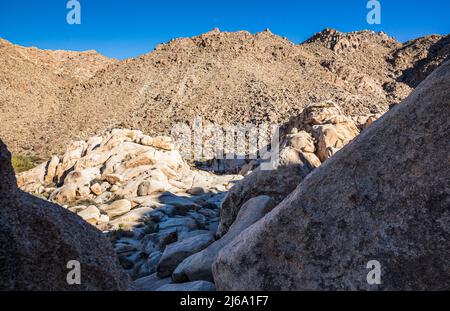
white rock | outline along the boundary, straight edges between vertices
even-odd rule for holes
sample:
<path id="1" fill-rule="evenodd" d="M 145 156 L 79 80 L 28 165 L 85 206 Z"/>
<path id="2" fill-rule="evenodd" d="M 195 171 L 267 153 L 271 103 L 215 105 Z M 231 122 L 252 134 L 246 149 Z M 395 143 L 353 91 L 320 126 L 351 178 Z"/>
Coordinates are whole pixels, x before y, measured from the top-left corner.
<path id="1" fill-rule="evenodd" d="M 97 208 L 96 206 L 92 205 L 84 209 L 79 212 L 78 211 L 78 216 L 82 217 L 84 220 L 90 223 L 95 225 L 100 219 L 100 212 Z"/>
<path id="2" fill-rule="evenodd" d="M 108 216 L 111 219 L 125 214 L 131 210 L 131 202 L 125 199 L 121 199 L 123 200 L 118 200 L 106 206 L 102 206 L 101 208 Z"/>

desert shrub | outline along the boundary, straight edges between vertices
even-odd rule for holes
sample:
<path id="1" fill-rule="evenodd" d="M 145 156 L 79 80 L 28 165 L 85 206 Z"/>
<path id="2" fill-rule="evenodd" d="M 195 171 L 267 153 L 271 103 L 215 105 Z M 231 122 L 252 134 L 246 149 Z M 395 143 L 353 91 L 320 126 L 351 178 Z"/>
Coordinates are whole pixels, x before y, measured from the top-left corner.
<path id="1" fill-rule="evenodd" d="M 113 230 L 109 232 L 108 232 L 107 236 L 109 240 L 113 243 L 114 243 L 118 240 L 124 237 L 133 237 L 134 235 L 132 231 L 126 230 L 123 229 L 123 225 L 120 224 L 118 229 L 117 230 Z"/>
<path id="2" fill-rule="evenodd" d="M 44 160 L 40 158 L 35 156 L 31 156 L 13 155 L 12 158 L 12 164 L 13 168 L 16 173 L 20 173 L 31 169 L 44 162 Z"/>
<path id="3" fill-rule="evenodd" d="M 145 226 L 144 231 L 145 234 L 149 234 L 157 232 L 159 229 L 159 225 L 155 222 L 151 220 L 147 220 L 145 221 L 144 222 Z"/>
<path id="4" fill-rule="evenodd" d="M 94 200 L 88 199 L 83 199 L 79 200 L 76 200 L 67 204 L 68 207 L 81 206 L 92 206 L 90 205 L 98 206 L 98 202 L 97 204 Z"/>

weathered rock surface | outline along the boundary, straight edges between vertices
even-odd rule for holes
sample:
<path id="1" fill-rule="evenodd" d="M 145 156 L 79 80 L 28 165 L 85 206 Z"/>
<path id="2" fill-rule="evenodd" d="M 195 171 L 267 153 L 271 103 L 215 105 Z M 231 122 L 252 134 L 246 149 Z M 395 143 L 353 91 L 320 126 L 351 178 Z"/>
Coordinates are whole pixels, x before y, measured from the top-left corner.
<path id="1" fill-rule="evenodd" d="M 109 243 L 100 232 L 77 216 L 59 206 L 37 198 L 18 190 L 10 161 L 10 154 L 1 140 L 0 143 L 0 174 L 1 178 L 0 189 L 0 242 L 2 246 L 0 250 L 0 289 L 5 290 L 125 290 L 128 286 L 128 277 L 118 263 L 117 258 Z M 80 261 L 81 275 L 81 285 L 69 285 L 67 281 L 67 275 L 70 271 L 66 265 L 72 260 Z"/>
<path id="2" fill-rule="evenodd" d="M 177 267 L 172 275 L 172 279 L 176 282 L 180 282 L 200 280 L 213 281 L 212 269 L 212 265 L 216 257 L 220 250 L 238 236 L 242 232 L 267 214 L 275 205 L 271 197 L 265 196 L 258 196 L 244 203 L 238 214 L 235 221 L 232 225 L 227 233 L 220 239 L 216 241 L 203 250 L 183 260 Z"/>
<path id="3" fill-rule="evenodd" d="M 449 136 L 450 130 L 450 62 L 446 62 L 429 77 L 402 103 L 394 108 L 366 130 L 351 143 L 308 176 L 297 189 L 264 218 L 222 249 L 213 266 L 214 279 L 218 290 L 442 290 L 447 290 L 450 286 L 450 234 Z M 369 285 L 366 279 L 368 272 L 367 263 L 372 260 L 379 260 L 382 272 L 380 285 Z"/>
<path id="4" fill-rule="evenodd" d="M 121 199 L 121 200 L 114 201 L 112 204 L 100 207 L 100 209 L 106 213 L 110 219 L 114 218 L 115 217 L 120 216 L 125 214 L 131 210 L 131 203 L 130 201 L 125 199 Z"/>
<path id="5" fill-rule="evenodd" d="M 170 276 L 177 266 L 186 258 L 193 254 L 199 252 L 210 245 L 214 240 L 213 234 L 207 232 L 182 240 L 182 241 L 170 244 L 166 247 L 158 264 L 157 269 L 157 276 L 161 278 Z"/>
<path id="6" fill-rule="evenodd" d="M 141 291 L 154 291 L 163 286 L 171 283 L 171 278 L 165 278 L 161 279 L 157 277 L 155 272 L 155 274 L 150 275 L 136 280 L 132 283 L 132 287 L 134 290 Z"/>
<path id="7" fill-rule="evenodd" d="M 98 222 L 100 221 L 101 214 L 100 213 L 100 212 L 96 206 L 90 205 L 92 206 L 89 206 L 77 213 L 78 215 L 79 216 L 88 222 L 94 225 Z"/>
<path id="8" fill-rule="evenodd" d="M 144 213 L 131 213 L 135 208 L 150 207 L 159 207 L 163 205 L 173 205 L 175 209 L 199 209 L 199 205 L 194 202 L 188 197 L 224 191 L 229 182 L 240 177 L 229 175 L 216 176 L 212 173 L 192 170 L 182 158 L 179 152 L 173 149 L 171 138 L 158 136 L 153 138 L 136 130 L 114 129 L 101 136 L 92 137 L 84 141 L 76 141 L 70 144 L 65 154 L 60 157 L 54 156 L 48 161 L 31 170 L 18 175 L 18 185 L 23 190 L 47 198 L 51 201 L 72 207 L 76 205 L 94 205 L 100 210 L 101 215 L 89 218 L 91 223 L 103 229 L 134 225 L 143 220 Z M 188 189 L 201 187 L 202 191 L 197 193 L 188 193 Z M 83 218 L 94 209 L 90 209 L 82 213 Z M 110 220 L 105 224 L 106 216 Z"/>
<path id="9" fill-rule="evenodd" d="M 262 195 L 271 196 L 276 203 L 281 202 L 301 181 L 313 168 L 300 158 L 298 156 L 293 162 L 291 157 L 287 162 L 283 156 L 284 155 L 280 155 L 280 161 L 273 170 L 264 170 L 259 167 L 243 179 L 237 182 L 230 190 L 227 194 L 221 205 L 220 223 L 217 233 L 219 237 L 224 235 L 235 220 L 242 205 L 250 199 Z"/>
<path id="10" fill-rule="evenodd" d="M 221 217 L 217 235 L 222 236 L 233 222 L 242 204 L 251 198 L 260 195 L 270 195 L 276 203 L 281 202 L 311 171 L 319 166 L 356 137 L 360 132 L 359 127 L 364 130 L 377 119 L 380 115 L 371 115 L 359 116 L 355 122 L 351 117 L 344 115 L 340 107 L 331 101 L 308 104 L 302 113 L 297 116 L 293 116 L 290 121 L 282 127 L 279 159 L 275 164 L 273 170 L 263 170 L 259 167 L 234 185 L 228 193 L 221 205 Z"/>
<path id="11" fill-rule="evenodd" d="M 195 291 L 215 291 L 216 289 L 214 283 L 209 282 L 205 281 L 195 281 L 193 282 L 189 282 L 180 284 L 167 284 L 162 286 L 157 289 L 157 291 L 184 291 L 188 292 Z"/>

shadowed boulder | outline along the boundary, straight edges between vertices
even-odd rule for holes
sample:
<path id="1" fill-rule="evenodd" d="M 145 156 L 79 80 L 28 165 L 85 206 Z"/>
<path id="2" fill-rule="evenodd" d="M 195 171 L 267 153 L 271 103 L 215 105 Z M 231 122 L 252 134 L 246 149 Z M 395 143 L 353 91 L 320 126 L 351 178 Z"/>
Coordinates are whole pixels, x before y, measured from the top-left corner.
<path id="1" fill-rule="evenodd" d="M 450 138 L 450 62 L 446 62 L 421 84 L 415 92 L 376 122 L 352 142 L 304 179 L 293 193 L 262 219 L 222 249 L 213 265 L 213 275 L 218 290 L 446 290 L 450 287 Z M 381 265 L 381 285 L 369 285 L 367 281 L 367 263 L 372 260 L 378 260 Z"/>
<path id="2" fill-rule="evenodd" d="M 108 240 L 103 237 L 102 233 L 75 215 L 61 207 L 25 193 L 18 190 L 10 160 L 11 156 L 5 145 L 0 139 L 0 173 L 1 177 L 0 190 L 0 255 L 0 290 L 125 290 L 128 286 L 128 277 L 120 266 Z M 69 285 L 67 281 L 67 275 L 71 269 L 67 268 L 67 263 L 72 260 L 76 260 L 80 262 L 81 285 Z"/>

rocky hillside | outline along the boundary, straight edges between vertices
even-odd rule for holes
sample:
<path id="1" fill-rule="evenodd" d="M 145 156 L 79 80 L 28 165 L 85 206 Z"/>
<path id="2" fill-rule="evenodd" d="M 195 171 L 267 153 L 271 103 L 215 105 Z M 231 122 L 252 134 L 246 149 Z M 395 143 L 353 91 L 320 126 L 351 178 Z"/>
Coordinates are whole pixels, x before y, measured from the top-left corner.
<path id="1" fill-rule="evenodd" d="M 116 127 L 139 129 L 152 135 L 168 134 L 175 122 L 191 122 L 196 114 L 207 120 L 221 125 L 249 122 L 285 122 L 289 117 L 297 115 L 308 103 L 333 100 L 346 115 L 353 116 L 381 113 L 407 96 L 416 85 L 448 56 L 448 37 L 432 36 L 401 44 L 385 34 L 366 31 L 347 33 L 326 29 L 305 42 L 297 45 L 268 31 L 252 34 L 245 32 L 221 32 L 217 29 L 197 37 L 177 39 L 160 45 L 153 51 L 143 56 L 118 62 L 109 61 L 92 53 L 67 54 L 21 48 L 2 41 L 2 61 L 0 85 L 0 135 L 16 153 L 45 156 L 62 152 L 71 139 L 86 139 L 95 133 L 99 134 Z M 36 63 L 36 55 L 46 55 L 46 61 Z"/>
<path id="2" fill-rule="evenodd" d="M 0 120 L 1 126 L 0 135 L 8 144 L 13 152 L 27 153 L 39 156 L 43 154 L 40 146 L 50 142 L 43 134 L 52 131 L 52 124 L 58 121 L 58 111 L 62 103 L 67 100 L 67 89 L 73 85 L 88 80 L 94 76 L 96 72 L 115 62 L 115 61 L 102 56 L 94 51 L 83 52 L 51 51 L 42 50 L 35 48 L 26 48 L 12 44 L 0 38 Z M 27 145 L 27 141 L 33 143 Z"/>

